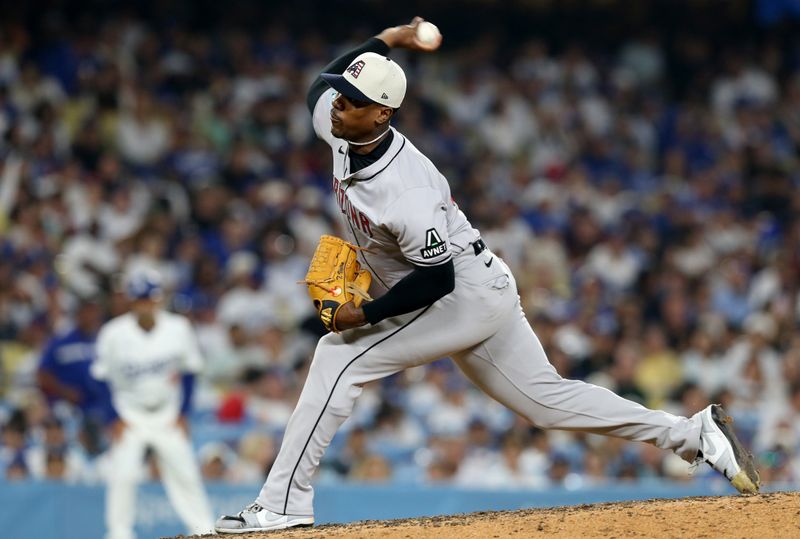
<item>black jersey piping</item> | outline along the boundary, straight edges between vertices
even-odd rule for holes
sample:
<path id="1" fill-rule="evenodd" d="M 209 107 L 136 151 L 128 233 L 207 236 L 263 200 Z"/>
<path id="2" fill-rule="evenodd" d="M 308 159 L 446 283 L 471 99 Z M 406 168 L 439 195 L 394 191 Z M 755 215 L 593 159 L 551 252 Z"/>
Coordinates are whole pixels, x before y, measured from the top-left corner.
<path id="1" fill-rule="evenodd" d="M 294 476 L 313 435 L 319 423 L 325 412 L 340 379 L 347 369 L 358 359 L 375 347 L 394 336 L 420 318 L 432 306 L 429 305 L 413 318 L 399 328 L 368 347 L 368 348 L 361 352 L 346 364 L 337 377 L 330 391 L 327 399 L 315 423 L 299 456 L 288 482 L 283 513 L 285 516 L 287 514 L 288 502 Z"/>
<path id="2" fill-rule="evenodd" d="M 377 278 L 380 282 L 387 290 L 390 288 L 383 280 L 378 273 L 374 269 L 369 262 L 365 254 L 366 250 L 360 244 L 353 226 L 351 222 L 347 219 L 348 224 L 358 247 L 362 248 L 362 253 L 361 251 L 362 258 L 371 271 L 373 276 Z"/>

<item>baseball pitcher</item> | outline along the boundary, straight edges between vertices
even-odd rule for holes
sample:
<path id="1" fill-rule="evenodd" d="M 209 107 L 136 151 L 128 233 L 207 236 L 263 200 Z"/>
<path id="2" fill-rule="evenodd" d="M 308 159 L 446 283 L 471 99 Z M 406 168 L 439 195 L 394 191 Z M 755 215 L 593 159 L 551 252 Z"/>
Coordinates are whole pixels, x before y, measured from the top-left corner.
<path id="1" fill-rule="evenodd" d="M 395 47 L 427 52 L 437 49 L 442 39 L 421 41 L 415 32 L 422 19 L 416 17 L 410 24 L 387 29 L 329 65 L 312 86 L 307 99 L 316 134 L 330 145 L 333 157 L 333 190 L 347 234 L 347 241 L 323 236 L 305 280 L 322 322 L 331 331 L 319 341 L 302 394 L 287 427 L 280 452 L 256 501 L 235 515 L 219 517 L 215 529 L 222 534 L 312 525 L 314 521 L 312 477 L 326 447 L 350 412 L 364 384 L 448 355 L 480 389 L 539 427 L 590 432 L 646 442 L 675 452 L 688 462 L 704 461 L 726 476 L 740 492 L 757 492 L 760 482 L 751 457 L 737 439 L 722 408 L 714 404 L 689 419 L 646 408 L 597 386 L 561 378 L 550 364 L 520 305 L 515 280 L 505 263 L 492 252 L 452 199 L 448 182 L 429 159 L 390 124 L 406 93 L 406 78 L 400 66 L 385 55 Z"/>
<path id="2" fill-rule="evenodd" d="M 112 442 L 110 450 L 110 476 L 108 480 L 106 499 L 107 539 L 132 539 L 135 513 L 136 489 L 146 450 L 149 446 L 156 454 L 159 469 L 169 500 L 192 534 L 212 532 L 213 518 L 187 432 L 186 421 L 182 414 L 188 409 L 192 386 L 192 375 L 201 369 L 202 361 L 190 322 L 182 316 L 161 310 L 159 306 L 163 293 L 158 275 L 150 273 L 133 275 L 126 288 L 131 302 L 131 311 L 107 322 L 100 330 L 97 341 L 97 357 L 90 369 L 95 378 L 107 381 L 111 391 L 113 407 L 118 417 L 112 425 Z"/>

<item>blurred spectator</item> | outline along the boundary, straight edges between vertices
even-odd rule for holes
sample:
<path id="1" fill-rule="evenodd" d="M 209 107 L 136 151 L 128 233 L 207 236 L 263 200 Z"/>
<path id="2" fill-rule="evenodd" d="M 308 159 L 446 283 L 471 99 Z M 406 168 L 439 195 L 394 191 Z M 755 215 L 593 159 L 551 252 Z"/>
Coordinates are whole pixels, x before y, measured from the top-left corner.
<path id="1" fill-rule="evenodd" d="M 26 480 L 30 477 L 22 456 L 17 456 L 8 463 L 5 470 L 5 480 L 10 482 Z"/>
<path id="2" fill-rule="evenodd" d="M 640 269 L 640 261 L 626 245 L 624 240 L 619 231 L 611 232 L 607 241 L 598 245 L 589 252 L 587 260 L 587 265 L 590 272 L 599 277 L 604 284 L 620 291 L 629 289 L 634 283 L 638 276 Z"/>
<path id="3" fill-rule="evenodd" d="M 73 480 L 68 477 L 67 469 L 68 469 L 64 452 L 62 449 L 51 449 L 46 452 L 45 459 L 45 466 L 44 473 L 42 477 L 51 481 L 65 481 L 72 482 Z"/>
<path id="4" fill-rule="evenodd" d="M 7 477 L 20 478 L 19 474 L 21 473 L 23 477 L 28 477 L 28 469 L 24 459 L 24 452 L 27 442 L 27 426 L 25 418 L 21 410 L 15 410 L 2 427 L 2 444 L 0 447 L 0 464 L 3 468 Z"/>
<path id="5" fill-rule="evenodd" d="M 198 454 L 198 459 L 202 476 L 204 481 L 224 481 L 228 480 L 234 456 L 229 448 L 224 443 L 218 442 L 210 442 L 199 449 Z"/>
<path id="6" fill-rule="evenodd" d="M 424 445 L 425 439 L 425 432 L 419 423 L 406 414 L 404 409 L 384 401 L 375 416 L 374 425 L 370 433 L 375 444 L 401 449 L 412 449 Z"/>
<path id="7" fill-rule="evenodd" d="M 785 399 L 787 389 L 783 379 L 780 356 L 771 343 L 776 337 L 777 328 L 773 319 L 768 314 L 756 313 L 747 318 L 744 322 L 745 335 L 730 347 L 725 357 L 726 370 L 737 383 L 728 385 L 739 406 L 754 407 L 762 403 L 774 406 Z"/>
<path id="8" fill-rule="evenodd" d="M 260 240 L 260 253 L 264 262 L 263 271 L 263 289 L 274 298 L 270 303 L 272 315 L 276 317 L 276 324 L 282 327 L 292 326 L 300 323 L 313 311 L 312 304 L 302 292 L 298 293 L 298 281 L 303 280 L 308 269 L 308 255 L 302 256 L 297 252 L 295 238 L 285 231 L 269 230 Z"/>
<path id="9" fill-rule="evenodd" d="M 641 388 L 646 396 L 648 405 L 658 408 L 663 406 L 665 398 L 678 386 L 682 378 L 682 372 L 681 365 L 674 351 L 668 348 L 663 331 L 659 326 L 651 325 L 645 331 L 642 357 L 636 368 L 636 373 L 635 377 L 637 386 Z"/>
<path id="10" fill-rule="evenodd" d="M 550 459 L 548 473 L 548 478 L 551 484 L 558 486 L 563 486 L 570 472 L 571 467 L 568 459 L 563 454 L 556 454 Z M 624 479 L 626 471 L 617 475 L 616 479 Z"/>
<path id="11" fill-rule="evenodd" d="M 274 439 L 269 435 L 255 431 L 250 431 L 242 437 L 238 444 L 237 459 L 232 466 L 229 475 L 230 480 L 235 483 L 247 483 L 260 484 L 265 480 L 277 455 L 277 450 Z"/>
<path id="12" fill-rule="evenodd" d="M 293 407 L 286 401 L 286 376 L 279 367 L 261 370 L 251 369 L 245 373 L 247 392 L 246 408 L 248 415 L 266 426 L 273 428 L 284 428 L 293 411 Z"/>
<path id="13" fill-rule="evenodd" d="M 443 435 L 430 437 L 427 443 L 431 449 L 432 456 L 426 470 L 426 480 L 433 483 L 450 482 L 457 480 L 459 471 L 464 460 L 466 449 L 466 441 L 465 437 L 456 435 Z"/>
<path id="14" fill-rule="evenodd" d="M 75 313 L 75 328 L 52 339 L 47 345 L 39 363 L 37 378 L 40 387 L 48 399 L 65 401 L 79 408 L 86 419 L 103 424 L 110 416 L 110 395 L 106 386 L 92 377 L 89 372 L 89 368 L 95 357 L 95 347 L 96 335 L 103 321 L 103 308 L 96 299 L 86 299 L 79 304 Z"/>
<path id="15" fill-rule="evenodd" d="M 721 267 L 712 284 L 712 300 L 715 310 L 724 316 L 729 323 L 736 327 L 740 327 L 750 312 L 750 307 L 747 300 L 747 277 L 741 263 L 731 259 Z"/>
<path id="16" fill-rule="evenodd" d="M 685 380 L 691 383 L 697 384 L 708 394 L 713 394 L 725 387 L 730 379 L 730 374 L 726 369 L 721 357 L 717 350 L 712 336 L 705 330 L 697 329 L 691 338 L 690 345 L 684 352 L 682 356 L 682 366 Z"/>
<path id="17" fill-rule="evenodd" d="M 333 233 L 332 227 L 324 210 L 326 196 L 320 189 L 307 185 L 299 190 L 296 197 L 298 207 L 292 211 L 288 217 L 288 225 L 293 235 L 297 240 L 297 250 L 301 256 L 310 258 L 313 254 L 320 236 Z"/>
<path id="18" fill-rule="evenodd" d="M 599 376 L 595 376 L 594 379 L 599 382 L 606 381 L 608 386 L 621 396 L 628 399 L 645 404 L 645 394 L 637 379 L 637 365 L 640 359 L 640 348 L 633 343 L 627 342 L 622 342 L 617 348 L 614 355 L 614 362 L 610 370 L 610 379 L 604 380 Z"/>
<path id="19" fill-rule="evenodd" d="M 118 123 L 117 142 L 121 156 L 131 165 L 142 168 L 155 165 L 166 151 L 170 140 L 170 132 L 167 124 L 158 114 L 150 94 L 144 91 L 136 91 L 133 95 L 128 97 L 130 103 L 119 119 Z"/>
<path id="20" fill-rule="evenodd" d="M 381 455 L 370 454 L 363 459 L 352 469 L 348 475 L 349 479 L 356 481 L 375 483 L 390 481 L 392 475 L 391 466 Z"/>
<path id="21" fill-rule="evenodd" d="M 462 484 L 498 488 L 514 486 L 541 486 L 538 475 L 525 468 L 522 458 L 524 446 L 524 441 L 512 431 L 504 436 L 500 443 L 499 454 L 493 454 L 491 458 L 485 459 L 466 458 L 459 471 L 458 482 Z"/>
<path id="22" fill-rule="evenodd" d="M 213 383 L 229 389 L 233 382 L 246 377 L 247 369 L 263 369 L 267 364 L 267 359 L 263 352 L 254 340 L 250 332 L 240 325 L 233 324 L 223 328 L 227 329 L 219 346 L 209 357 L 204 373 Z"/>
<path id="23" fill-rule="evenodd" d="M 86 472 L 84 456 L 78 447 L 70 445 L 62 422 L 54 417 L 50 417 L 42 425 L 43 435 L 41 440 L 35 445 L 26 451 L 25 458 L 28 471 L 32 477 L 40 479 L 55 479 L 73 483 L 83 480 Z"/>
<path id="24" fill-rule="evenodd" d="M 344 476 L 348 475 L 364 461 L 369 455 L 367 444 L 367 433 L 365 429 L 358 427 L 350 431 L 347 441 L 344 447 L 334 459 L 330 460 L 329 465 L 334 471 Z"/>
<path id="25" fill-rule="evenodd" d="M 119 266 L 119 256 L 111 241 L 100 237 L 99 225 L 96 221 L 89 224 L 86 229 L 68 239 L 65 243 L 59 260 L 60 264 L 58 268 L 70 290 L 80 297 L 96 296 L 108 292 L 111 288 L 109 282 L 110 276 Z"/>
<path id="26" fill-rule="evenodd" d="M 2 390 L 3 396 L 19 404 L 32 398 L 30 390 L 36 386 L 36 364 L 44 347 L 47 334 L 45 329 L 40 321 L 34 321 L 18 331 L 16 340 L 0 342 L 0 362 L 2 362 Z"/>
<path id="27" fill-rule="evenodd" d="M 446 383 L 442 401 L 433 409 L 427 411 L 427 427 L 434 433 L 445 435 L 465 435 L 469 425 L 475 414 L 474 402 L 471 394 L 467 392 L 467 382 L 462 376 L 450 376 Z"/>
<path id="28" fill-rule="evenodd" d="M 588 450 L 584 456 L 582 478 L 583 484 L 590 486 L 598 486 L 608 483 L 610 479 L 607 473 L 607 464 L 603 454 L 595 450 Z"/>
<path id="29" fill-rule="evenodd" d="M 230 326 L 237 325 L 249 331 L 256 331 L 263 330 L 270 321 L 271 313 L 267 307 L 273 303 L 272 297 L 266 291 L 260 290 L 255 276 L 258 263 L 258 258 L 252 253 L 243 251 L 233 254 L 227 261 L 225 272 L 228 283 L 227 290 L 221 297 L 217 305 L 217 318 L 222 322 Z"/>
<path id="30" fill-rule="evenodd" d="M 700 411 L 709 405 L 709 393 L 706 392 L 699 386 L 690 382 L 682 385 L 676 392 L 674 400 L 681 413 L 686 414 L 690 416 Z"/>

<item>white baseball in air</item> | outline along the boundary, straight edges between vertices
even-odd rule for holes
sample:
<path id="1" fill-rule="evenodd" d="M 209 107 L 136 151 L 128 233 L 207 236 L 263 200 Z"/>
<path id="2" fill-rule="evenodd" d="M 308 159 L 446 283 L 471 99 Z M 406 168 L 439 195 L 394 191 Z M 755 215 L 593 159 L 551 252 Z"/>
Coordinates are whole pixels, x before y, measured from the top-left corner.
<path id="1" fill-rule="evenodd" d="M 417 27 L 416 34 L 417 39 L 422 43 L 426 45 L 434 44 L 441 35 L 436 25 L 427 21 L 420 22 Z"/>

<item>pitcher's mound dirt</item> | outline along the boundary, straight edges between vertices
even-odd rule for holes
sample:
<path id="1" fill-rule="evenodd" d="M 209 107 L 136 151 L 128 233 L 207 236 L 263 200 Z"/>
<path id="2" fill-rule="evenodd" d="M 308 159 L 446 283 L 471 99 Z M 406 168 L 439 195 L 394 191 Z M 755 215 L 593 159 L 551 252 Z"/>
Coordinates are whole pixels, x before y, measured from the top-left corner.
<path id="1" fill-rule="evenodd" d="M 288 530 L 279 532 L 264 532 L 222 537 L 238 537 L 246 539 L 353 538 L 371 539 L 376 538 L 438 538 L 473 539 L 516 537 L 580 538 L 593 537 L 616 538 L 630 537 L 675 538 L 735 538 L 800 537 L 800 492 L 742 496 L 704 497 L 669 500 L 655 500 L 574 506 L 550 509 L 532 509 L 515 511 L 487 512 L 439 517 L 386 521 L 367 521 L 344 525 L 323 525 L 313 528 Z"/>

